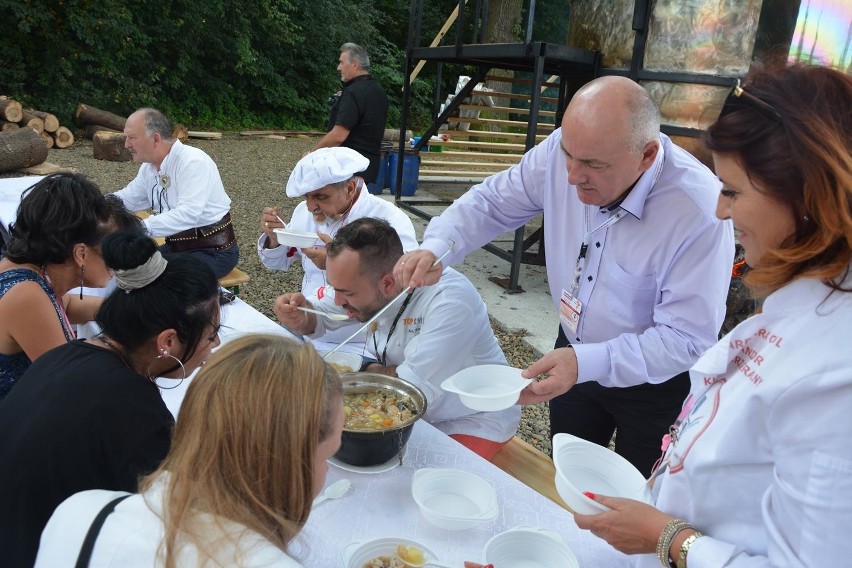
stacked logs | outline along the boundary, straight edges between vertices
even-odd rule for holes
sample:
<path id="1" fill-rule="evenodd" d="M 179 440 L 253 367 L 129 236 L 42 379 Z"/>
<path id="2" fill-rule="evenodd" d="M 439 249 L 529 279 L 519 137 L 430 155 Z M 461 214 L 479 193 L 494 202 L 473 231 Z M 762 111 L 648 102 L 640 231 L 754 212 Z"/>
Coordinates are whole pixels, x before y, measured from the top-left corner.
<path id="1" fill-rule="evenodd" d="M 80 103 L 75 112 L 75 122 L 83 128 L 85 137 L 91 139 L 93 143 L 93 158 L 112 161 L 129 161 L 133 158 L 124 146 L 125 138 L 123 131 L 126 122 L 126 118 L 104 110 Z"/>
<path id="2" fill-rule="evenodd" d="M 75 140 L 71 130 L 61 125 L 56 116 L 50 113 L 33 109 L 24 110 L 19 102 L 9 97 L 0 96 L 0 131 L 7 134 L 23 127 L 29 127 L 36 131 L 46 148 L 56 148 L 60 149 L 70 147 Z"/>

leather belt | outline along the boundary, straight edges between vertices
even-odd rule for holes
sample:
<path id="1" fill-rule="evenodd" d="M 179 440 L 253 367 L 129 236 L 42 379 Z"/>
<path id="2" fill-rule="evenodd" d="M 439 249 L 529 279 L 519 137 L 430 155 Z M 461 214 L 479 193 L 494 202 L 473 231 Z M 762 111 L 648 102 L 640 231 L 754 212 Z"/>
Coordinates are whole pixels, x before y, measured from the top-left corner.
<path id="1" fill-rule="evenodd" d="M 230 213 L 226 213 L 220 221 L 206 226 L 185 230 L 165 238 L 165 242 L 173 252 L 183 252 L 206 248 L 212 248 L 219 251 L 227 249 L 236 243 L 236 237 L 231 222 Z"/>

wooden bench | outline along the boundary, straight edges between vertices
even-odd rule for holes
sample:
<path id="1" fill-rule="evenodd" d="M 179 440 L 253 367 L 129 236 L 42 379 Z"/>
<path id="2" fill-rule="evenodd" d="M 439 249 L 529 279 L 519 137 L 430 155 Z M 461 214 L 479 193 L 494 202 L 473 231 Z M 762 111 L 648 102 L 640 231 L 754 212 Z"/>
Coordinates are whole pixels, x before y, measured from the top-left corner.
<path id="1" fill-rule="evenodd" d="M 229 273 L 222 277 L 219 281 L 220 286 L 230 290 L 235 294 L 238 295 L 240 285 L 246 284 L 251 280 L 250 276 L 239 269 L 235 267 Z"/>
<path id="2" fill-rule="evenodd" d="M 496 466 L 528 486 L 569 511 L 572 511 L 559 496 L 555 486 L 555 467 L 550 457 L 517 436 L 516 436 L 494 456 L 491 462 Z"/>

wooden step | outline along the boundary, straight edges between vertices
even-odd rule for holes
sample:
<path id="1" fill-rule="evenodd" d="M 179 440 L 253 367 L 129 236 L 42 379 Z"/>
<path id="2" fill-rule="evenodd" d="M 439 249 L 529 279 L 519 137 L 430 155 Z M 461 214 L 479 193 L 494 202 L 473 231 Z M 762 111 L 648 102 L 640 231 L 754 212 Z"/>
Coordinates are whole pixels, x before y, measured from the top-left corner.
<path id="1" fill-rule="evenodd" d="M 530 114 L 530 109 L 495 106 L 480 105 L 466 104 L 460 104 L 458 108 L 464 110 L 478 110 L 482 112 L 507 113 L 514 114 Z M 539 110 L 539 116 L 555 117 L 556 113 L 555 111 Z"/>
<path id="2" fill-rule="evenodd" d="M 444 141 L 440 143 L 440 147 L 486 149 L 494 149 L 498 150 L 524 152 L 525 148 L 525 144 L 509 143 L 487 142 L 482 142 L 466 140 L 452 140 Z"/>
<path id="3" fill-rule="evenodd" d="M 529 125 L 527 121 L 520 121 L 504 119 L 476 118 L 456 117 L 452 117 L 446 122 L 454 122 L 478 125 L 495 126 L 506 126 L 527 129 Z M 543 122 L 539 121 L 537 127 L 539 130 L 544 129 L 554 129 L 554 123 Z"/>
<path id="4" fill-rule="evenodd" d="M 485 172 L 465 170 L 423 170 L 422 167 L 418 175 L 421 179 L 425 176 L 456 177 L 479 177 L 484 178 L 499 172 Z M 498 171 L 503 171 L 508 168 L 508 164 L 507 167 Z"/>
<path id="5" fill-rule="evenodd" d="M 421 152 L 421 158 L 425 158 L 427 155 L 438 156 L 442 158 L 457 158 L 461 159 L 478 158 L 483 158 L 497 160 L 511 160 L 516 164 L 523 155 L 519 153 L 513 153 L 509 154 L 503 153 L 479 152 L 471 151 L 460 151 L 444 150 L 440 152 Z M 441 145 L 436 143 L 435 145 Z"/>
<path id="6" fill-rule="evenodd" d="M 421 171 L 425 168 L 431 168 L 441 166 L 479 168 L 500 171 L 509 167 L 514 164 L 499 163 L 477 162 L 444 161 L 436 160 L 426 160 L 422 160 L 420 165 Z"/>
<path id="7" fill-rule="evenodd" d="M 472 184 L 479 183 L 486 179 L 489 175 L 479 175 L 469 172 L 462 172 L 454 176 L 442 175 L 420 175 L 418 179 L 421 182 L 449 182 L 470 183 Z"/>
<path id="8" fill-rule="evenodd" d="M 485 130 L 449 130 L 441 132 L 450 136 L 450 140 L 458 139 L 481 138 L 491 138 L 519 141 L 526 141 L 527 133 L 502 132 Z M 548 134 L 535 134 L 536 141 L 539 142 L 547 138 Z M 439 144 L 434 144 L 440 146 L 444 144 L 444 140 Z"/>
<path id="9" fill-rule="evenodd" d="M 495 98 L 499 98 L 519 100 L 530 101 L 532 95 L 519 93 L 509 93 L 497 91 L 474 91 L 471 96 L 490 96 Z M 543 96 L 538 99 L 542 102 L 553 103 L 558 103 L 558 97 L 547 97 Z"/>
<path id="10" fill-rule="evenodd" d="M 487 75 L 485 79 L 488 81 L 508 83 L 512 84 L 533 85 L 533 81 L 531 79 L 527 79 L 512 77 L 504 77 L 492 75 Z M 546 81 L 541 83 L 541 87 L 558 87 L 559 83 Z"/>

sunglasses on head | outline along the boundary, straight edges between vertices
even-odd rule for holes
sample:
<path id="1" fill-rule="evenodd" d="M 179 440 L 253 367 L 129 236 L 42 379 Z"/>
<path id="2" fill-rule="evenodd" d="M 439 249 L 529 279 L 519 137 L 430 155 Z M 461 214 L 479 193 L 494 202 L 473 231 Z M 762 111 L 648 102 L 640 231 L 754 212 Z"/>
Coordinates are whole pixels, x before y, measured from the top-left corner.
<path id="1" fill-rule="evenodd" d="M 733 88 L 725 100 L 719 116 L 722 117 L 745 105 L 759 112 L 774 121 L 783 123 L 782 116 L 773 106 L 746 92 L 741 86 L 741 82 L 738 78 L 736 84 Z"/>

